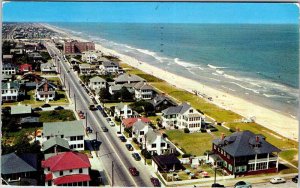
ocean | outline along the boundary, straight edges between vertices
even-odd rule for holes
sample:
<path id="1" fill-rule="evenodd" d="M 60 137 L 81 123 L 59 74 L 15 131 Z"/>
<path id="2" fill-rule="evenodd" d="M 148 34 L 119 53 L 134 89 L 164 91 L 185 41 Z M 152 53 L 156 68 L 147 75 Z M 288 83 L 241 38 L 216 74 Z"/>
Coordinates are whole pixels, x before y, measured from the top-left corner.
<path id="1" fill-rule="evenodd" d="M 283 113 L 289 114 L 291 117 L 296 118 L 298 106 L 299 64 L 299 25 L 287 24 L 201 24 L 157 24 L 123 23 L 48 23 L 66 31 L 72 34 L 98 43 L 105 47 L 112 49 L 135 58 L 139 60 L 191 79 L 197 80 L 201 83 L 243 98 L 250 101 Z"/>

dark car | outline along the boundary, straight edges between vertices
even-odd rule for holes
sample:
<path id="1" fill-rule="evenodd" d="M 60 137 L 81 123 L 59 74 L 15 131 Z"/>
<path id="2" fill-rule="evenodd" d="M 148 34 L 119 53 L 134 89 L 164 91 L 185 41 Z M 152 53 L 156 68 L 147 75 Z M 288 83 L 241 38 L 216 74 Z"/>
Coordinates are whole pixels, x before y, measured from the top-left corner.
<path id="1" fill-rule="evenodd" d="M 126 142 L 128 140 L 123 136 L 119 136 L 119 138 L 122 142 Z"/>
<path id="2" fill-rule="evenodd" d="M 296 176 L 292 178 L 292 180 L 294 183 L 298 183 L 298 175 L 296 175 Z"/>
<path id="3" fill-rule="evenodd" d="M 65 109 L 61 106 L 57 106 L 59 107 L 54 108 L 54 110 L 61 110 Z"/>
<path id="4" fill-rule="evenodd" d="M 104 126 L 100 128 L 104 131 L 102 132 L 108 132 L 108 129 Z"/>
<path id="5" fill-rule="evenodd" d="M 51 105 L 49 104 L 44 104 L 40 107 L 44 108 L 51 107 Z"/>
<path id="6" fill-rule="evenodd" d="M 102 110 L 102 108 L 99 104 L 97 107 L 98 110 Z"/>
<path id="7" fill-rule="evenodd" d="M 141 158 L 138 153 L 134 153 L 132 154 L 133 158 L 137 161 L 140 161 L 141 159 Z"/>
<path id="8" fill-rule="evenodd" d="M 151 177 L 150 180 L 152 183 L 154 187 L 160 187 L 160 183 L 158 179 L 153 177 Z"/>
<path id="9" fill-rule="evenodd" d="M 224 185 L 217 183 L 213 183 L 211 187 L 213 188 L 226 187 Z"/>
<path id="10" fill-rule="evenodd" d="M 129 170 L 132 176 L 139 176 L 139 171 L 136 171 L 138 170 L 134 167 L 130 167 Z"/>
<path id="11" fill-rule="evenodd" d="M 109 117 L 108 117 L 105 119 L 109 122 L 113 120 Z"/>
<path id="12" fill-rule="evenodd" d="M 92 127 L 87 127 L 86 130 L 87 133 L 92 133 L 94 131 L 90 128 Z"/>
<path id="13" fill-rule="evenodd" d="M 131 144 L 127 144 L 125 145 L 126 147 L 129 151 L 133 151 L 133 148 Z"/>
<path id="14" fill-rule="evenodd" d="M 42 108 L 38 107 L 34 108 L 33 107 L 33 111 L 42 111 Z"/>

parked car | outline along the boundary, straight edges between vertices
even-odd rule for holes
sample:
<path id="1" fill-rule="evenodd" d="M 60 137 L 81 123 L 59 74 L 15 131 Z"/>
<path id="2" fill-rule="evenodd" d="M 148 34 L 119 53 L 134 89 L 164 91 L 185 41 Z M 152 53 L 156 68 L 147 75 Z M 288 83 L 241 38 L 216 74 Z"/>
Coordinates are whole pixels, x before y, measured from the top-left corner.
<path id="1" fill-rule="evenodd" d="M 292 178 L 292 180 L 294 183 L 298 183 L 298 175 L 296 175 L 296 176 Z"/>
<path id="2" fill-rule="evenodd" d="M 90 128 L 92 127 L 87 127 L 86 130 L 87 133 L 92 133 L 94 131 Z"/>
<path id="3" fill-rule="evenodd" d="M 213 183 L 211 187 L 213 188 L 226 187 L 224 185 L 217 183 Z"/>
<path id="4" fill-rule="evenodd" d="M 105 119 L 109 122 L 113 120 L 109 117 L 108 117 Z"/>
<path id="5" fill-rule="evenodd" d="M 127 144 L 125 145 L 126 147 L 129 151 L 133 151 L 133 148 L 131 144 Z"/>
<path id="6" fill-rule="evenodd" d="M 153 177 L 151 177 L 150 180 L 152 183 L 154 187 L 160 187 L 160 183 L 158 179 Z"/>
<path id="7" fill-rule="evenodd" d="M 139 171 L 136 171 L 138 170 L 134 167 L 130 167 L 129 170 L 132 176 L 138 176 L 139 175 Z"/>
<path id="8" fill-rule="evenodd" d="M 54 108 L 54 110 L 61 110 L 65 109 L 61 106 L 57 106 L 59 107 Z"/>
<path id="9" fill-rule="evenodd" d="M 284 178 L 280 177 L 275 177 L 271 179 L 270 182 L 270 183 L 275 184 L 281 183 L 285 183 L 286 181 Z"/>
<path id="10" fill-rule="evenodd" d="M 33 111 L 42 111 L 42 108 L 38 107 L 34 108 L 33 107 Z"/>
<path id="11" fill-rule="evenodd" d="M 97 109 L 101 111 L 102 109 L 101 105 L 99 105 L 98 104 Z"/>
<path id="12" fill-rule="evenodd" d="M 108 132 L 108 131 L 107 127 L 103 126 L 100 128 L 104 131 L 102 132 Z"/>
<path id="13" fill-rule="evenodd" d="M 112 120 L 111 122 L 110 120 L 109 125 L 113 127 L 114 125 L 115 127 L 115 124 Z"/>
<path id="14" fill-rule="evenodd" d="M 51 105 L 49 104 L 44 104 L 40 107 L 44 108 L 51 107 Z"/>
<path id="15" fill-rule="evenodd" d="M 133 158 L 137 161 L 140 161 L 141 159 L 141 158 L 138 153 L 134 153 L 132 154 Z"/>
<path id="16" fill-rule="evenodd" d="M 119 136 L 119 138 L 122 142 L 126 142 L 128 140 L 123 136 Z"/>
<path id="17" fill-rule="evenodd" d="M 234 188 L 252 188 L 252 185 L 249 183 L 242 181 L 237 182 L 234 186 Z"/>

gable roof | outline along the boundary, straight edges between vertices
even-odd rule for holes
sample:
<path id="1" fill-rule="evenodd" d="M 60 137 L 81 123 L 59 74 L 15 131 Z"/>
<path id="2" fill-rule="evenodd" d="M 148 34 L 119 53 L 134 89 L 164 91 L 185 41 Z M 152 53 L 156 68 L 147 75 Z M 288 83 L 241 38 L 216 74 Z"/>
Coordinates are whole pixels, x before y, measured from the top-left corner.
<path id="1" fill-rule="evenodd" d="M 109 61 L 103 61 L 102 64 L 105 68 L 106 67 L 117 66 L 118 68 L 119 64 L 120 63 Z"/>
<path id="2" fill-rule="evenodd" d="M 133 125 L 133 131 L 139 130 L 139 131 L 146 127 L 147 126 L 149 126 L 147 124 L 140 120 L 136 121 Z"/>
<path id="3" fill-rule="evenodd" d="M 43 126 L 43 135 L 44 137 L 48 136 L 63 135 L 66 137 L 67 136 L 79 136 L 84 135 L 84 130 L 82 120 L 75 120 L 77 121 L 72 121 L 56 122 L 52 122 L 44 123 Z"/>
<path id="4" fill-rule="evenodd" d="M 15 105 L 11 106 L 11 115 L 15 115 L 26 114 L 30 114 L 32 111 L 31 105 Z"/>
<path id="5" fill-rule="evenodd" d="M 145 117 L 139 117 L 141 118 L 127 118 L 122 120 L 122 124 L 127 128 L 128 128 L 132 127 L 134 123 L 138 121 L 138 119 L 139 119 L 143 122 L 146 123 L 150 123 L 151 121 L 151 120 Z"/>
<path id="6" fill-rule="evenodd" d="M 115 107 L 115 109 L 121 110 L 126 106 L 127 106 L 127 110 L 131 110 L 130 106 L 121 102 L 122 103 L 118 103 Z"/>
<path id="7" fill-rule="evenodd" d="M 42 161 L 42 167 L 45 168 L 50 168 L 50 171 L 54 172 L 55 171 L 59 171 L 73 169 L 83 168 L 87 168 L 91 167 L 91 165 L 87 155 L 75 152 L 65 152 L 51 157 L 44 161 Z"/>
<path id="8" fill-rule="evenodd" d="M 152 143 L 156 140 L 159 135 L 160 134 L 154 131 L 154 130 L 150 128 L 146 134 L 146 137 L 147 143 L 151 144 Z"/>
<path id="9" fill-rule="evenodd" d="M 67 149 L 71 149 L 69 148 L 69 144 L 67 140 L 59 137 L 53 137 L 48 140 L 44 142 L 43 143 L 43 151 L 45 151 L 54 146 L 57 145 Z"/>
<path id="10" fill-rule="evenodd" d="M 20 83 L 16 81 L 9 81 L 11 82 L 2 83 L 2 84 L 1 88 L 4 89 L 14 89 L 19 90 L 20 88 Z"/>
<path id="11" fill-rule="evenodd" d="M 280 152 L 281 150 L 268 142 L 265 139 L 265 137 L 259 134 L 255 134 L 250 131 L 244 131 L 240 132 L 236 132 L 226 137 L 222 140 L 221 138 L 213 140 L 214 144 L 220 147 L 227 153 L 234 157 L 245 156 L 259 154 L 265 154 L 273 152 Z"/>
<path id="12" fill-rule="evenodd" d="M 134 87 L 136 89 L 140 90 L 145 89 L 146 91 L 146 89 L 150 90 L 154 90 L 152 89 L 154 88 L 145 82 L 139 82 L 135 84 Z"/>
<path id="13" fill-rule="evenodd" d="M 105 82 L 107 81 L 99 76 L 96 76 L 92 78 L 88 81 L 93 82 Z"/>
<path id="14" fill-rule="evenodd" d="M 44 84 L 48 84 L 48 86 L 49 86 L 56 89 L 57 87 L 57 86 L 46 79 L 43 79 L 37 86 L 37 88 L 39 88 L 43 86 Z"/>
<path id="15" fill-rule="evenodd" d="M 1 174 L 9 174 L 18 173 L 29 172 L 33 172 L 37 171 L 37 158 L 36 154 L 24 154 L 18 155 L 14 153 L 8 153 L 10 154 L 2 155 L 1 158 Z"/>
<path id="16" fill-rule="evenodd" d="M 161 167 L 162 167 L 175 164 L 181 164 L 180 160 L 173 154 L 168 154 L 170 155 L 160 155 L 154 156 L 152 157 L 153 161 Z"/>
<path id="17" fill-rule="evenodd" d="M 115 82 L 138 82 L 145 81 L 144 79 L 136 75 L 133 75 L 125 73 L 126 74 L 122 74 L 115 78 L 114 77 Z"/>
<path id="18" fill-rule="evenodd" d="M 157 95 L 151 100 L 148 101 L 155 107 L 159 105 L 164 101 L 168 101 L 170 103 L 175 106 L 177 105 L 176 102 L 175 102 L 171 99 L 170 98 L 165 96 L 166 95 L 159 94 L 161 95 Z"/>
<path id="19" fill-rule="evenodd" d="M 172 106 L 162 111 L 162 113 L 166 115 L 177 114 L 182 114 L 186 112 L 187 110 L 191 108 L 191 106 L 190 105 L 186 103 L 182 103 L 181 105 L 177 106 Z"/>

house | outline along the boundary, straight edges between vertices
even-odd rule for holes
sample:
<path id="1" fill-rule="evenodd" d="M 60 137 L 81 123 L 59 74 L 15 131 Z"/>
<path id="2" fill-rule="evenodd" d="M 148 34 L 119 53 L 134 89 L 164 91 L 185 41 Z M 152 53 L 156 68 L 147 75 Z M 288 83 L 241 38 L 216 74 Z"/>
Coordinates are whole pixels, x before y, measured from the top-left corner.
<path id="1" fill-rule="evenodd" d="M 17 66 L 11 63 L 6 63 L 4 64 L 3 62 L 2 69 L 2 74 L 11 75 L 16 75 L 17 71 Z"/>
<path id="2" fill-rule="evenodd" d="M 37 155 L 35 154 L 28 153 L 18 154 L 14 153 L 10 153 L 1 156 L 1 177 L 9 183 L 12 181 L 15 181 L 20 182 L 24 179 L 30 179 L 34 180 L 29 182 L 36 182 L 37 180 L 38 174 L 38 170 Z M 37 183 L 33 183 L 34 186 Z"/>
<path id="3" fill-rule="evenodd" d="M 133 115 L 133 111 L 128 105 L 123 103 L 120 103 L 115 106 L 114 117 L 117 117 L 121 119 L 126 118 L 128 118 L 132 116 Z"/>
<path id="4" fill-rule="evenodd" d="M 9 63 L 13 63 L 13 55 L 3 55 L 3 58 L 2 63 L 4 64 Z"/>
<path id="5" fill-rule="evenodd" d="M 52 156 L 57 154 L 65 152 L 70 151 L 70 149 L 68 141 L 66 139 L 59 137 L 53 137 L 48 140 L 44 142 L 43 142 L 42 146 L 42 150 L 45 156 L 45 159 L 47 159 Z"/>
<path id="6" fill-rule="evenodd" d="M 2 74 L 2 83 L 10 81 L 12 81 L 13 75 Z"/>
<path id="7" fill-rule="evenodd" d="M 121 90 L 123 86 L 121 85 L 113 85 L 109 86 L 109 92 L 112 96 L 113 95 Z"/>
<path id="8" fill-rule="evenodd" d="M 127 128 L 131 128 L 135 122 L 137 122 L 139 119 L 144 123 L 149 125 L 151 122 L 152 121 L 148 118 L 144 117 L 140 117 L 138 118 L 127 118 L 123 119 L 121 125 Z"/>
<path id="9" fill-rule="evenodd" d="M 102 88 L 106 88 L 106 84 L 107 84 L 106 80 L 98 76 L 96 76 L 92 78 L 89 80 L 89 87 L 93 90 L 101 89 Z"/>
<path id="10" fill-rule="evenodd" d="M 43 79 L 40 83 L 36 85 L 36 87 L 35 96 L 36 100 L 46 100 L 44 101 L 54 100 L 56 96 L 56 92 L 57 86 L 50 82 L 46 79 Z"/>
<path id="11" fill-rule="evenodd" d="M 132 83 L 144 82 L 145 80 L 142 78 L 136 75 L 133 75 L 125 73 L 126 74 L 122 74 L 115 78 L 114 79 L 115 85 L 119 84 Z"/>
<path id="12" fill-rule="evenodd" d="M 84 62 L 91 63 L 99 61 L 97 60 L 104 54 L 100 51 L 98 50 L 90 50 L 92 51 L 87 51 L 82 53 L 81 61 L 82 60 Z"/>
<path id="13" fill-rule="evenodd" d="M 164 154 L 167 151 L 169 151 L 170 145 L 162 136 L 161 134 L 155 131 L 151 128 L 150 127 L 145 135 L 143 142 L 141 143 L 142 145 L 142 149 L 146 149 L 151 155 L 157 154 L 158 155 Z"/>
<path id="14" fill-rule="evenodd" d="M 88 186 L 91 179 L 89 172 L 91 165 L 87 155 L 81 153 L 73 152 L 64 152 L 50 157 L 42 162 L 42 168 L 44 169 L 45 181 L 45 186 Z"/>
<path id="15" fill-rule="evenodd" d="M 23 74 L 24 73 L 31 72 L 32 70 L 32 65 L 30 64 L 26 64 L 28 63 L 19 65 L 19 73 Z"/>
<path id="16" fill-rule="evenodd" d="M 14 115 L 19 117 L 22 116 L 28 116 L 32 114 L 32 109 L 31 105 L 24 105 L 18 104 L 20 105 L 15 105 L 11 106 L 11 115 L 14 116 Z"/>
<path id="17" fill-rule="evenodd" d="M 10 82 L 2 83 L 2 101 L 5 102 L 18 101 L 19 97 L 25 95 L 25 91 L 21 86 L 19 82 L 15 81 L 8 81 Z"/>
<path id="18" fill-rule="evenodd" d="M 152 99 L 154 94 L 154 90 L 152 86 L 151 86 L 145 82 L 139 82 L 135 84 L 133 88 L 134 88 L 135 94 L 135 98 L 139 100 L 143 99 L 144 100 Z"/>
<path id="19" fill-rule="evenodd" d="M 94 70 L 94 68 L 89 64 L 79 64 L 80 74 L 85 75 L 87 75 L 91 74 Z"/>
<path id="20" fill-rule="evenodd" d="M 69 62 L 70 62 L 71 65 L 79 65 L 80 63 L 80 61 L 74 58 L 71 58 Z"/>
<path id="21" fill-rule="evenodd" d="M 164 172 L 162 173 L 168 172 L 172 172 L 186 169 L 182 166 L 182 165 L 179 159 L 173 154 L 168 154 L 170 155 L 162 155 L 152 156 L 152 165 L 157 172 Z"/>
<path id="22" fill-rule="evenodd" d="M 145 136 L 149 129 L 149 128 L 148 124 L 145 123 L 140 120 L 142 119 L 138 119 L 138 121 L 133 124 L 132 135 L 135 139 L 136 138 L 139 143 L 142 143 Z"/>
<path id="23" fill-rule="evenodd" d="M 39 54 L 41 53 L 35 52 L 30 52 L 29 54 L 28 52 L 28 57 L 34 61 L 34 62 L 43 60 L 43 57 Z"/>
<path id="24" fill-rule="evenodd" d="M 46 63 L 42 63 L 40 66 L 40 67 L 42 74 L 55 74 L 57 73 L 57 69 L 55 65 L 52 61 L 53 60 L 50 60 Z"/>
<path id="25" fill-rule="evenodd" d="M 200 131 L 201 128 L 205 128 L 205 124 L 203 123 L 202 125 L 202 121 L 203 119 L 202 114 L 188 104 L 187 103 L 183 103 L 183 104 L 174 107 L 174 106 L 168 108 L 162 111 L 162 125 L 166 127 L 169 127 L 176 126 L 180 129 L 188 128 L 191 132 L 198 131 Z"/>
<path id="26" fill-rule="evenodd" d="M 264 136 L 259 134 L 255 134 L 250 131 L 238 131 L 226 137 L 223 133 L 221 138 L 216 139 L 212 141 L 212 150 L 213 154 L 208 156 L 208 160 L 213 162 L 215 165 L 219 166 L 224 169 L 227 173 L 238 176 L 244 175 L 261 174 L 270 173 L 274 173 L 278 171 L 279 159 L 278 155 L 281 150 L 268 142 Z"/>
<path id="27" fill-rule="evenodd" d="M 110 61 L 104 61 L 100 67 L 100 69 L 104 71 L 106 73 L 112 74 L 117 73 L 118 73 L 119 67 L 119 63 Z"/>
<path id="28" fill-rule="evenodd" d="M 84 136 L 85 134 L 83 126 L 82 121 L 78 120 L 79 121 L 74 121 L 54 122 L 44 123 L 42 137 L 43 143 L 48 140 L 54 137 L 59 137 L 64 139 L 68 141 L 70 149 L 79 150 L 77 151 L 84 150 Z"/>
<path id="29" fill-rule="evenodd" d="M 174 101 L 167 97 L 163 94 L 159 94 L 161 95 L 157 95 L 151 100 L 148 101 L 153 105 L 153 108 L 154 106 L 156 112 L 160 112 L 165 109 L 172 106 L 177 106 L 177 105 Z"/>

